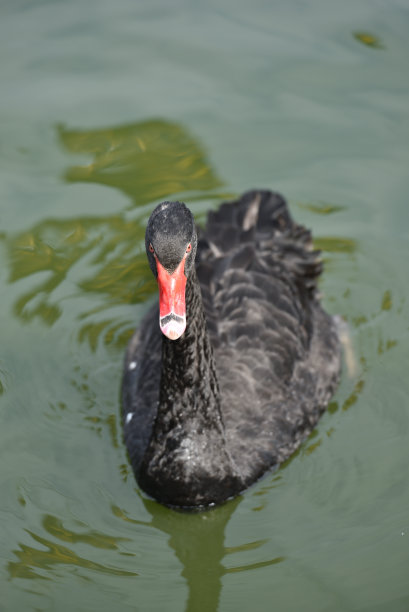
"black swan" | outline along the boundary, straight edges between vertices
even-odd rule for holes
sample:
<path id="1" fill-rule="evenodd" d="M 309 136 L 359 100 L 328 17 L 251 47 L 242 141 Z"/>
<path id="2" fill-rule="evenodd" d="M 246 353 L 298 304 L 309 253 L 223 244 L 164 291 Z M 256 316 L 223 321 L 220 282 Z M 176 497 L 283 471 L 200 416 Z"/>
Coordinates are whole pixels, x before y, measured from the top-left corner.
<path id="1" fill-rule="evenodd" d="M 220 503 L 236 495 L 253 483 L 270 467 L 277 466 L 292 454 L 317 423 L 337 385 L 340 369 L 340 347 L 335 321 L 320 306 L 316 281 L 322 269 L 319 252 L 313 250 L 310 231 L 293 222 L 284 199 L 276 193 L 258 190 L 246 193 L 237 201 L 222 204 L 218 212 L 209 212 L 206 229 L 197 233 L 191 211 L 181 202 L 163 202 L 151 213 L 146 232 L 146 250 L 150 266 L 159 284 L 159 305 L 150 310 L 129 343 L 125 361 L 122 391 L 124 437 L 137 481 L 145 492 L 168 506 L 198 508 Z"/>

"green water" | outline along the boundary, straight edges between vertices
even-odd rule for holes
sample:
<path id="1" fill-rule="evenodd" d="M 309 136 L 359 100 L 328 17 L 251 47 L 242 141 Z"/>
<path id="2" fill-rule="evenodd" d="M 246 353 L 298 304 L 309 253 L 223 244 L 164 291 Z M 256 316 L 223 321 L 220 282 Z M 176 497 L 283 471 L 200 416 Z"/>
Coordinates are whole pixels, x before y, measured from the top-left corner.
<path id="1" fill-rule="evenodd" d="M 300 1 L 118 1 L 3 0 L 0 7 L 0 341 L 0 610 L 92 610 L 185 611 L 407 611 L 409 607 L 409 378 L 407 373 L 409 346 L 409 213 L 409 6 L 406 0 Z M 321 286 L 326 308 L 348 320 L 352 340 L 339 390 L 315 432 L 287 464 L 231 503 L 201 515 L 185 515 L 161 507 L 137 489 L 121 438 L 119 390 L 125 343 L 156 293 L 143 251 L 144 227 L 151 208 L 163 198 L 184 198 L 199 219 L 220 201 L 251 187 L 270 187 L 287 195 L 295 219 L 312 228 L 327 265 Z"/>

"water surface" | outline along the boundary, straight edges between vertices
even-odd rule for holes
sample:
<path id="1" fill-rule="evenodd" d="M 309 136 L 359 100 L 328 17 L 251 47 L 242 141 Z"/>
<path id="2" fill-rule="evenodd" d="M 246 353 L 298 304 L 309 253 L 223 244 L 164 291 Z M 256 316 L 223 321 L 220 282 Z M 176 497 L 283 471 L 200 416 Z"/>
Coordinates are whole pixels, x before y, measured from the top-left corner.
<path id="1" fill-rule="evenodd" d="M 409 457 L 408 306 L 409 80 L 409 7 L 404 1 L 313 2 L 183 2 L 29 1 L 3 2 L 0 11 L 0 282 L 1 286 L 0 417 L 0 574 L 1 610 L 74 610 L 207 611 L 322 610 L 403 611 L 409 609 L 409 535 L 407 469 Z M 287 195 L 294 218 L 312 228 L 326 265 L 321 285 L 325 307 L 349 323 L 352 347 L 339 389 L 317 429 L 288 463 L 237 499 L 213 511 L 185 516 L 149 500 L 135 484 L 121 437 L 119 393 L 123 352 L 131 333 L 155 297 L 155 287 L 143 250 L 144 228 L 151 209 L 163 198 L 186 200 L 200 223 L 209 209 L 251 187 L 273 188 Z"/>

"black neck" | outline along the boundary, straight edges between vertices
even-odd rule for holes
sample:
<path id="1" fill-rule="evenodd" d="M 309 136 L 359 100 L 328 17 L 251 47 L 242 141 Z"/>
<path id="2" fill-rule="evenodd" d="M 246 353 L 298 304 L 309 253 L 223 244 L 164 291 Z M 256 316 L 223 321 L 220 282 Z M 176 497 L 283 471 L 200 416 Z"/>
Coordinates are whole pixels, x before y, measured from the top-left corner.
<path id="1" fill-rule="evenodd" d="M 170 340 L 164 336 L 162 347 L 162 369 L 159 404 L 157 419 L 160 423 L 160 429 L 162 433 L 179 424 L 190 420 L 203 421 L 207 427 L 211 426 L 222 432 L 223 428 L 220 410 L 220 398 L 212 347 L 207 330 L 203 308 L 201 292 L 195 270 L 187 281 L 186 292 L 186 313 L 187 327 L 181 338 L 175 341 Z"/>
<path id="2" fill-rule="evenodd" d="M 241 478 L 237 473 L 227 448 L 220 406 L 220 397 L 212 348 L 206 327 L 200 287 L 194 270 L 186 284 L 186 311 L 187 327 L 181 338 L 175 341 L 163 337 L 162 354 L 162 369 L 159 404 L 150 442 L 140 469 L 139 480 L 145 490 L 164 503 L 171 499 L 173 504 L 183 506 L 197 506 L 204 502 L 222 501 L 242 488 Z"/>

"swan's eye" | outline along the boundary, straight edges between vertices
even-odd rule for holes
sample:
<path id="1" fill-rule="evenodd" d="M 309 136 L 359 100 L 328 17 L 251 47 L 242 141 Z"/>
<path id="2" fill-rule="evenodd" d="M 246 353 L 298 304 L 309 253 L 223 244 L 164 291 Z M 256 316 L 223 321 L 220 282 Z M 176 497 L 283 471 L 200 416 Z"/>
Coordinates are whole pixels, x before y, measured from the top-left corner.
<path id="1" fill-rule="evenodd" d="M 149 247 L 149 251 L 152 253 L 154 253 L 154 249 L 151 243 L 150 242 L 148 249 Z"/>
<path id="2" fill-rule="evenodd" d="M 186 249 L 186 253 L 187 253 L 191 252 L 192 248 L 192 244 L 190 243 L 189 243 Z"/>

